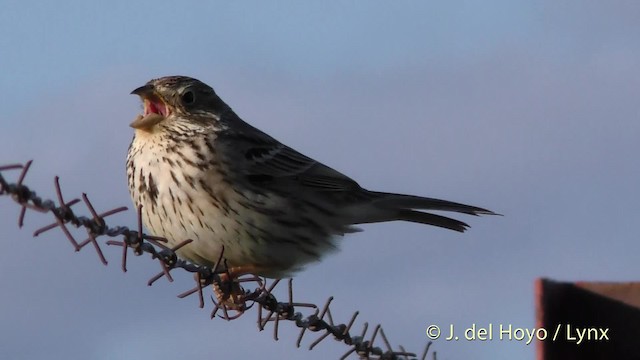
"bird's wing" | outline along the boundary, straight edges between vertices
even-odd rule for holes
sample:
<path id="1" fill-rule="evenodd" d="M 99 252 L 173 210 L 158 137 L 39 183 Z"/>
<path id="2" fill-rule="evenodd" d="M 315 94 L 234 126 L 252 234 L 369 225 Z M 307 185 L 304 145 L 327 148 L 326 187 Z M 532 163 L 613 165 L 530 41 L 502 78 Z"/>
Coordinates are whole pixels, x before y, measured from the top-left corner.
<path id="1" fill-rule="evenodd" d="M 237 165 L 244 167 L 240 170 L 248 176 L 263 179 L 272 178 L 276 180 L 288 180 L 283 183 L 293 183 L 309 187 L 316 191 L 327 191 L 336 192 L 349 191 L 361 188 L 356 182 L 343 174 L 323 164 L 312 159 L 281 143 L 245 122 L 243 127 L 232 132 L 227 132 L 220 135 L 218 141 L 227 142 L 227 149 L 242 157 Z"/>
<path id="2" fill-rule="evenodd" d="M 343 174 L 296 151 L 282 144 L 267 149 L 263 148 L 253 148 L 252 151 L 264 151 L 261 155 L 253 157 L 250 162 L 249 172 L 267 175 L 277 178 L 285 178 L 295 180 L 301 184 L 315 189 L 320 191 L 343 191 L 352 190 L 360 187 L 356 182 Z"/>

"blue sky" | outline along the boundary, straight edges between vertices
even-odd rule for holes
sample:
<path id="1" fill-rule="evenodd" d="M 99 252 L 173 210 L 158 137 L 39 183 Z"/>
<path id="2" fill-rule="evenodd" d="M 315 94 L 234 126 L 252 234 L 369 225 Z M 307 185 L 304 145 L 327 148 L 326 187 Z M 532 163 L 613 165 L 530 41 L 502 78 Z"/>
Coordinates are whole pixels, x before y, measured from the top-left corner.
<path id="1" fill-rule="evenodd" d="M 467 327 L 471 324 L 504 323 L 519 327 L 534 327 L 533 282 L 540 275 L 560 280 L 634 281 L 640 247 L 635 226 L 640 219 L 637 184 L 640 179 L 638 102 L 640 50 L 640 5 L 633 1 L 599 2 L 515 1 L 399 2 L 368 1 L 302 2 L 113 2 L 97 5 L 81 1 L 33 5 L 4 0 L 0 14 L 0 90 L 3 100 L 0 164 L 36 159 L 27 182 L 44 195 L 52 196 L 52 176 L 59 175 L 69 197 L 86 191 L 101 209 L 130 204 L 124 171 L 124 156 L 133 131 L 127 126 L 140 110 L 139 101 L 128 92 L 155 77 L 176 74 L 192 75 L 207 83 L 247 121 L 302 152 L 348 174 L 370 189 L 433 196 L 485 207 L 503 213 L 505 217 L 462 218 L 473 226 L 465 235 L 407 223 L 374 224 L 342 240 L 342 251 L 296 276 L 296 291 L 301 301 L 322 302 L 331 294 L 336 298 L 334 317 L 346 321 L 351 312 L 360 309 L 362 320 L 383 324 L 392 343 L 420 350 L 427 340 L 424 331 L 428 325 Z M 23 230 L 15 227 L 18 208 L 4 198 L 0 200 L 1 273 L 0 316 L 7 325 L 0 333 L 0 350 L 10 358 L 160 359 L 263 356 L 267 358 L 337 358 L 345 348 L 328 340 L 311 352 L 293 347 L 297 333 L 283 329 L 280 342 L 273 342 L 270 331 L 258 333 L 253 314 L 232 323 L 208 320 L 208 310 L 197 310 L 194 300 L 178 300 L 175 295 L 190 286 L 188 275 L 171 284 L 144 285 L 158 265 L 146 259 L 133 258 L 126 276 L 119 271 L 117 248 L 106 251 L 111 264 L 104 268 L 90 251 L 74 253 L 61 234 L 51 232 L 31 240 L 31 230 L 50 222 L 49 218 L 31 213 Z M 437 342 L 433 346 L 441 359 L 534 358 L 534 347 L 520 342 Z M 113 217 L 112 224 L 135 225 L 132 212 Z"/>

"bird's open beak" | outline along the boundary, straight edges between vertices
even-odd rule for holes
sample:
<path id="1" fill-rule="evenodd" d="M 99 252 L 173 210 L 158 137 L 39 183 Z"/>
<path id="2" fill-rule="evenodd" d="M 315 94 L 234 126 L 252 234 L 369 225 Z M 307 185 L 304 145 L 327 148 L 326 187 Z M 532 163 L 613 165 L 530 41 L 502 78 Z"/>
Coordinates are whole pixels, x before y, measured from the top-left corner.
<path id="1" fill-rule="evenodd" d="M 136 118 L 130 125 L 133 128 L 143 130 L 150 130 L 155 125 L 164 120 L 170 113 L 170 109 L 162 99 L 155 91 L 154 87 L 148 84 L 132 90 L 131 94 L 138 95 L 142 99 L 144 107 L 143 114 L 139 114 Z"/>

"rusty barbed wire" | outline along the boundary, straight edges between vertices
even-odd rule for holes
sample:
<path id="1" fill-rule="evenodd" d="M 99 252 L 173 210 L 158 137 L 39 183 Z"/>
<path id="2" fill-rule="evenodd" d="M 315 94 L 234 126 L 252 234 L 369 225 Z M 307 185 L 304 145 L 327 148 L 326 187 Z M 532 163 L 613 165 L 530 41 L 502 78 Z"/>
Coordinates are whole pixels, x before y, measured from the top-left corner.
<path id="1" fill-rule="evenodd" d="M 59 227 L 77 252 L 91 243 L 99 259 L 105 265 L 109 264 L 98 242 L 99 237 L 121 238 L 121 240 L 106 240 L 106 245 L 122 247 L 121 270 L 126 273 L 129 248 L 137 257 L 146 253 L 159 262 L 161 271 L 148 280 L 149 287 L 163 277 L 173 283 L 171 271 L 178 268 L 194 274 L 195 287 L 177 295 L 181 299 L 197 293 L 200 309 L 205 306 L 203 287 L 212 286 L 216 299 L 212 296 L 213 309 L 210 315 L 212 319 L 218 317 L 228 321 L 236 319 L 257 304 L 258 308 L 257 326 L 260 331 L 264 330 L 268 323 L 273 323 L 273 337 L 277 342 L 280 321 L 291 321 L 301 330 L 295 344 L 299 348 L 307 331 L 323 333 L 308 346 L 310 351 L 331 335 L 338 341 L 351 348 L 339 359 L 345 359 L 354 353 L 361 359 L 395 360 L 400 359 L 418 359 L 415 353 L 407 351 L 401 345 L 394 351 L 380 324 L 376 325 L 371 336 L 367 338 L 369 324 L 365 322 L 359 335 L 351 335 L 351 330 L 360 312 L 354 312 L 347 324 L 334 322 L 330 307 L 333 297 L 329 297 L 321 308 L 314 304 L 293 301 L 293 279 L 288 279 L 288 301 L 280 302 L 272 292 L 282 280 L 276 279 L 267 287 L 267 280 L 254 276 L 244 276 L 237 279 L 230 279 L 224 258 L 224 249 L 213 267 L 199 266 L 178 257 L 175 251 L 193 241 L 188 239 L 172 247 L 165 246 L 166 239 L 145 234 L 142 230 L 141 207 L 137 211 L 137 230 L 132 230 L 125 226 L 110 226 L 105 223 L 105 218 L 128 209 L 122 206 L 98 214 L 85 192 L 81 197 L 68 201 L 64 200 L 58 176 L 53 178 L 57 201 L 41 198 L 23 183 L 33 161 L 22 164 L 0 166 L 0 196 L 7 195 L 21 206 L 18 218 L 18 227 L 23 228 L 27 209 L 42 213 L 52 213 L 56 222 L 37 229 L 32 236 L 36 236 Z M 68 225 L 87 230 L 87 238 L 78 242 L 68 229 Z M 80 202 L 84 203 L 91 217 L 76 215 L 71 207 Z M 3 177 L 3 172 L 21 170 L 15 183 L 10 183 Z M 426 359 L 433 342 L 429 341 L 419 359 Z M 252 291 L 244 290 L 241 284 L 255 283 L 257 287 Z M 309 316 L 295 311 L 296 307 L 308 309 L 313 312 Z M 383 340 L 384 348 L 373 345 L 378 336 Z M 432 358 L 436 360 L 436 352 L 432 352 Z M 263 317 L 263 311 L 269 312 Z"/>

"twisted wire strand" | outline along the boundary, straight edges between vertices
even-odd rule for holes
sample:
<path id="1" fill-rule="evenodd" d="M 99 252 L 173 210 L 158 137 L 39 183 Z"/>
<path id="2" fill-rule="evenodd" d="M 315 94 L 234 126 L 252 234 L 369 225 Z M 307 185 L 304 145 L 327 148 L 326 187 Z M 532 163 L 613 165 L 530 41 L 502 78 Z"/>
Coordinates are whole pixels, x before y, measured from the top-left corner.
<path id="1" fill-rule="evenodd" d="M 106 240 L 106 245 L 122 247 L 121 270 L 126 273 L 129 248 L 136 257 L 148 253 L 159 262 L 162 271 L 149 279 L 148 286 L 163 277 L 172 282 L 171 270 L 181 269 L 194 274 L 195 287 L 178 295 L 179 299 L 198 293 L 200 308 L 205 306 L 203 288 L 213 285 L 218 301 L 211 297 L 213 307 L 211 318 L 219 317 L 228 321 L 238 318 L 257 303 L 258 315 L 257 325 L 260 331 L 264 330 L 268 323 L 273 323 L 273 338 L 278 341 L 279 323 L 285 319 L 301 329 L 295 345 L 299 348 L 307 331 L 324 333 L 309 345 L 309 350 L 313 349 L 322 341 L 331 335 L 338 341 L 350 347 L 340 359 L 345 359 L 354 354 L 363 359 L 395 360 L 400 359 L 418 359 L 415 353 L 407 351 L 402 345 L 394 351 L 380 324 L 376 325 L 371 336 L 367 337 L 369 326 L 365 321 L 360 335 L 351 335 L 351 330 L 359 313 L 355 312 L 347 323 L 334 324 L 330 308 L 333 297 L 329 298 L 321 308 L 315 304 L 294 302 L 292 278 L 288 280 L 288 301 L 279 301 L 272 292 L 281 280 L 274 280 L 268 288 L 266 279 L 252 276 L 229 281 L 224 258 L 224 249 L 213 267 L 200 266 L 179 258 L 175 251 L 193 241 L 188 239 L 172 247 L 165 246 L 166 239 L 142 233 L 141 207 L 137 215 L 137 231 L 124 226 L 108 226 L 105 220 L 108 216 L 127 210 L 127 207 L 119 207 L 98 214 L 85 192 L 78 198 L 65 202 L 58 177 L 53 178 L 57 200 L 43 199 L 23 183 L 32 162 L 0 166 L 0 195 L 10 196 L 21 207 L 18 218 L 18 227 L 23 228 L 27 209 L 53 215 L 55 222 L 37 229 L 32 235 L 36 236 L 58 227 L 65 235 L 76 252 L 91 244 L 103 265 L 108 263 L 97 240 L 102 237 L 119 238 L 121 240 Z M 87 238 L 78 242 L 68 229 L 69 225 L 87 230 Z M 91 217 L 77 215 L 71 207 L 80 202 L 84 203 Z M 231 307 L 223 300 L 235 294 L 239 288 L 241 304 Z M 3 172 L 20 170 L 17 181 L 13 183 L 6 181 Z M 425 360 L 432 343 L 428 341 L 420 358 Z M 305 308 L 313 311 L 308 316 L 296 311 L 295 308 Z M 247 291 L 240 284 L 256 284 L 255 290 Z M 379 334 L 385 348 L 373 345 Z M 432 358 L 436 360 L 436 352 L 432 352 Z"/>

